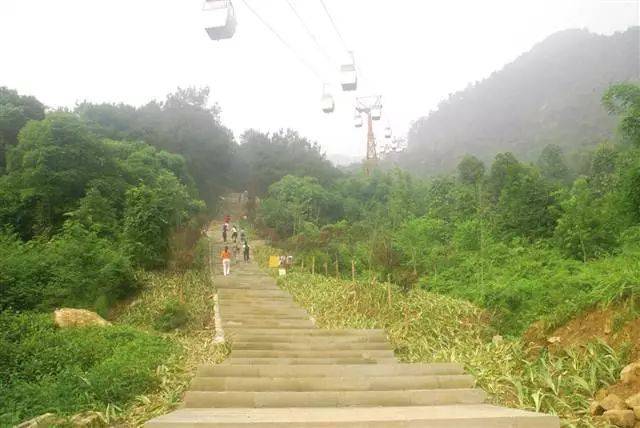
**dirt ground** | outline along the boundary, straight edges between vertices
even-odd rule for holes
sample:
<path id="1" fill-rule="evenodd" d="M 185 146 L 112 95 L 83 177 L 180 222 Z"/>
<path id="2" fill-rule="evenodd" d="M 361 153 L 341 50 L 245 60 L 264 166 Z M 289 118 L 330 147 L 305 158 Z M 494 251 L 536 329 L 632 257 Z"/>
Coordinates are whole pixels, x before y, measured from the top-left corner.
<path id="1" fill-rule="evenodd" d="M 545 333 L 542 324 L 537 323 L 531 326 L 523 337 L 526 342 L 534 346 L 547 346 L 551 352 L 570 347 L 584 345 L 588 342 L 599 339 L 616 349 L 628 344 L 630 345 L 630 361 L 640 361 L 640 317 L 629 308 L 621 307 L 610 307 L 605 309 L 595 309 L 575 318 L 569 322 L 549 333 Z M 602 398 L 609 394 L 615 394 L 624 399 L 640 391 L 640 382 L 625 384 L 619 382 L 598 392 L 597 398 Z"/>

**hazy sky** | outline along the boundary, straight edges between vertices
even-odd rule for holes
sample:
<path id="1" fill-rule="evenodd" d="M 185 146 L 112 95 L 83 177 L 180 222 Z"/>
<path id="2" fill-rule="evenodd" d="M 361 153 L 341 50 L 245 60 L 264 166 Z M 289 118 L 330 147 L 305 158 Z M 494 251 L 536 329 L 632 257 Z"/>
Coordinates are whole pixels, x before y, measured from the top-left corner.
<path id="1" fill-rule="evenodd" d="M 203 30 L 200 0 L 0 0 L 0 84 L 34 95 L 49 106 L 73 106 L 77 101 L 122 102 L 138 105 L 163 97 L 178 86 L 211 86 L 212 98 L 222 109 L 222 121 L 238 136 L 249 126 L 265 131 L 290 127 L 321 143 L 327 152 L 365 156 L 365 129 L 353 128 L 353 93 L 340 93 L 336 70 L 346 53 L 324 12 L 319 0 L 289 0 L 330 57 L 331 64 L 316 47 L 285 0 L 246 0 L 317 72 L 319 79 L 250 12 L 243 0 L 233 0 L 239 21 L 235 38 L 219 42 L 210 41 Z M 375 130 L 381 140 L 383 127 L 389 123 L 397 136 L 406 134 L 410 122 L 427 113 L 448 94 L 489 75 L 555 31 L 570 28 L 587 28 L 594 32 L 609 34 L 640 23 L 639 0 L 455 0 L 324 0 L 349 48 L 355 52 L 356 61 L 363 74 L 358 95 L 381 94 L 384 98 L 383 117 Z M 336 100 L 336 112 L 326 116 L 319 107 L 324 81 L 328 82 Z"/>

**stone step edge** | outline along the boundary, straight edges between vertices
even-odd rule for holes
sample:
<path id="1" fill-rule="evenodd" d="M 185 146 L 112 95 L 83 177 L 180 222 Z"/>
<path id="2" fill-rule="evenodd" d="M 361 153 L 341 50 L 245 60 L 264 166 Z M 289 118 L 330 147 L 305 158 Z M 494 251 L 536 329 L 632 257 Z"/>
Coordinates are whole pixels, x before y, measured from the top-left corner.
<path id="1" fill-rule="evenodd" d="M 152 428 L 188 427 L 211 428 L 225 427 L 230 428 L 250 427 L 256 428 L 297 427 L 375 427 L 437 427 L 458 428 L 559 428 L 560 424 L 557 416 L 543 414 L 499 407 L 485 404 L 475 405 L 416 406 L 365 408 L 264 408 L 260 409 L 250 408 L 244 409 L 240 412 L 236 409 L 180 409 L 166 415 L 157 417 L 146 423 L 145 427 Z"/>

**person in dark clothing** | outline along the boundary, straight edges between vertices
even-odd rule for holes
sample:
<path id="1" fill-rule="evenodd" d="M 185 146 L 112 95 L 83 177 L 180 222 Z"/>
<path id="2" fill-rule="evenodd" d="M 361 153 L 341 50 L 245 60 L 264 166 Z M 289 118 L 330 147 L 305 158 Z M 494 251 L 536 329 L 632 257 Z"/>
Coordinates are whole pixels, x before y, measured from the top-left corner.
<path id="1" fill-rule="evenodd" d="M 245 262 L 249 262 L 250 258 L 250 248 L 248 243 L 245 239 L 243 246 L 243 250 L 244 260 Z"/>
<path id="2" fill-rule="evenodd" d="M 226 243 L 227 241 L 227 237 L 228 227 L 229 227 L 228 223 L 224 223 L 222 229 L 222 237 L 224 242 Z"/>

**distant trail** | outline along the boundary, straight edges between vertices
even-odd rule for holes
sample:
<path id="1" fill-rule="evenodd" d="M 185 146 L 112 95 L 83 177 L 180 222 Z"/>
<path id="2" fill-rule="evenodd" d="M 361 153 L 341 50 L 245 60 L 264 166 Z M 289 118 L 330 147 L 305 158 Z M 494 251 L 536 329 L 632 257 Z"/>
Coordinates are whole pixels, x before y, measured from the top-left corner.
<path id="1" fill-rule="evenodd" d="M 214 274 L 213 279 L 217 289 L 216 333 L 223 331 L 231 348 L 230 357 L 221 364 L 200 366 L 185 396 L 183 408 L 147 422 L 145 426 L 151 428 L 192 427 L 314 427 L 321 426 L 344 427 L 380 426 L 391 427 L 504 427 L 557 428 L 560 422 L 557 417 L 482 404 L 487 394 L 474 386 L 474 378 L 464 373 L 462 365 L 454 363 L 410 364 L 399 363 L 383 329 L 322 329 L 317 327 L 306 310 L 297 304 L 289 293 L 279 288 L 275 280 L 253 263 L 240 262 L 233 265 L 229 276 Z M 224 205 L 230 215 L 238 213 L 239 201 L 231 196 Z M 215 246 L 223 245 L 215 230 L 210 231 Z M 212 227 L 221 224 L 212 221 Z"/>

